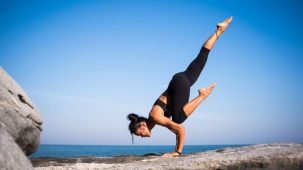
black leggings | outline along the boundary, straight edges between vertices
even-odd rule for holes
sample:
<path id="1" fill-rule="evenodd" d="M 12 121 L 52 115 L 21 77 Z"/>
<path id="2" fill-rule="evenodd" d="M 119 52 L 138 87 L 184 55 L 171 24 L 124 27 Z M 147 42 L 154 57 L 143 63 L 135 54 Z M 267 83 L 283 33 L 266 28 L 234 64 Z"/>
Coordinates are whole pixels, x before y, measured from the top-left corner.
<path id="1" fill-rule="evenodd" d="M 184 112 L 183 108 L 186 103 L 188 103 L 190 94 L 190 87 L 195 83 L 203 69 L 206 63 L 208 56 L 210 50 L 206 48 L 203 46 L 200 51 L 198 55 L 191 63 L 185 71 L 177 73 L 173 76 L 165 93 L 168 94 L 168 103 L 167 105 L 169 109 L 169 111 L 173 121 L 180 124 L 184 122 L 187 118 L 186 114 Z"/>

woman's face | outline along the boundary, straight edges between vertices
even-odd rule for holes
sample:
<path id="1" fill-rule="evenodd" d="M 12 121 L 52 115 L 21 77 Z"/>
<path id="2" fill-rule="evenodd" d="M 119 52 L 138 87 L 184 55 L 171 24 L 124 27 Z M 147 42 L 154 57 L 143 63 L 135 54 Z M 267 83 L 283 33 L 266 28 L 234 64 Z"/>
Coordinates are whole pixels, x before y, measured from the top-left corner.
<path id="1" fill-rule="evenodd" d="M 135 134 L 138 136 L 145 137 L 150 137 L 151 135 L 151 133 L 146 124 L 146 122 L 142 122 L 141 121 L 140 126 L 137 130 Z"/>

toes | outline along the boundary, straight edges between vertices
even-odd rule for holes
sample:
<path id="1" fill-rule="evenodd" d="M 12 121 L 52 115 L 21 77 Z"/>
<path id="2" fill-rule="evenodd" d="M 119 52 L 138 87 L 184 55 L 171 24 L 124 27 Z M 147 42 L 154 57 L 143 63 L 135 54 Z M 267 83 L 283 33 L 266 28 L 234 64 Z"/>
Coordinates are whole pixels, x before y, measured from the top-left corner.
<path id="1" fill-rule="evenodd" d="M 233 17 L 232 16 L 228 18 L 228 23 L 230 23 L 232 21 Z"/>
<path id="2" fill-rule="evenodd" d="M 206 89 L 210 90 L 214 89 L 216 85 L 214 84 L 216 83 L 213 83 Z"/>
<path id="3" fill-rule="evenodd" d="M 230 23 L 232 21 L 233 17 L 232 16 L 224 20 L 225 23 Z"/>

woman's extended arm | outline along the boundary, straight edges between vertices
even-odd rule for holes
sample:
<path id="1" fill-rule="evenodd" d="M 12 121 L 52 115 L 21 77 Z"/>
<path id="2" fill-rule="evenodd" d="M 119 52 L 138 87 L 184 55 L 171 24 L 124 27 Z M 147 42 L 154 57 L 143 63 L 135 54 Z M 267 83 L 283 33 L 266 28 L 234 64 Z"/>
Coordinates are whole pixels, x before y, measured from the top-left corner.
<path id="1" fill-rule="evenodd" d="M 154 106 L 154 107 L 151 112 L 150 115 L 155 123 L 160 124 L 158 125 L 164 126 L 171 130 L 172 132 L 176 134 L 176 148 L 175 152 L 168 153 L 163 155 L 168 157 L 171 156 L 176 156 L 180 153 L 182 152 L 185 139 L 185 130 L 183 126 L 174 122 L 170 119 L 161 114 L 158 114 L 162 112 L 158 109 L 162 109 L 158 106 Z"/>
<path id="2" fill-rule="evenodd" d="M 174 123 L 174 122 L 169 119 L 165 117 L 165 118 L 169 120 L 167 121 L 166 125 L 167 125 L 166 127 L 172 131 L 172 132 L 176 134 L 176 145 L 175 152 L 167 153 L 169 154 L 165 154 L 162 156 L 170 156 L 170 154 L 172 154 L 171 156 L 179 155 L 179 153 L 182 153 L 184 143 L 185 139 L 185 130 L 183 126 L 179 124 Z"/>

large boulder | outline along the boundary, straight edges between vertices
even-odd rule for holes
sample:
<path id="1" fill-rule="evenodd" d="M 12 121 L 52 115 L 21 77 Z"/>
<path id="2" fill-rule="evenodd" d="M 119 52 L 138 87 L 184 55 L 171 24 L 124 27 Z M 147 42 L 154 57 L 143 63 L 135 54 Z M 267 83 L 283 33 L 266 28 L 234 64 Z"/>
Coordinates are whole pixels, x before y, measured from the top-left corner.
<path id="1" fill-rule="evenodd" d="M 41 115 L 36 106 L 32 102 L 24 91 L 0 66 L 0 121 L 14 140 L 20 147 L 26 155 L 30 155 L 37 150 L 40 143 L 40 133 L 42 130 L 41 126 L 43 122 L 42 121 Z"/>
<path id="2" fill-rule="evenodd" d="M 3 170 L 32 170 L 33 168 L 31 163 L 24 154 L 20 147 L 14 142 L 14 140 L 6 130 L 5 126 L 0 122 L 0 169 Z"/>

